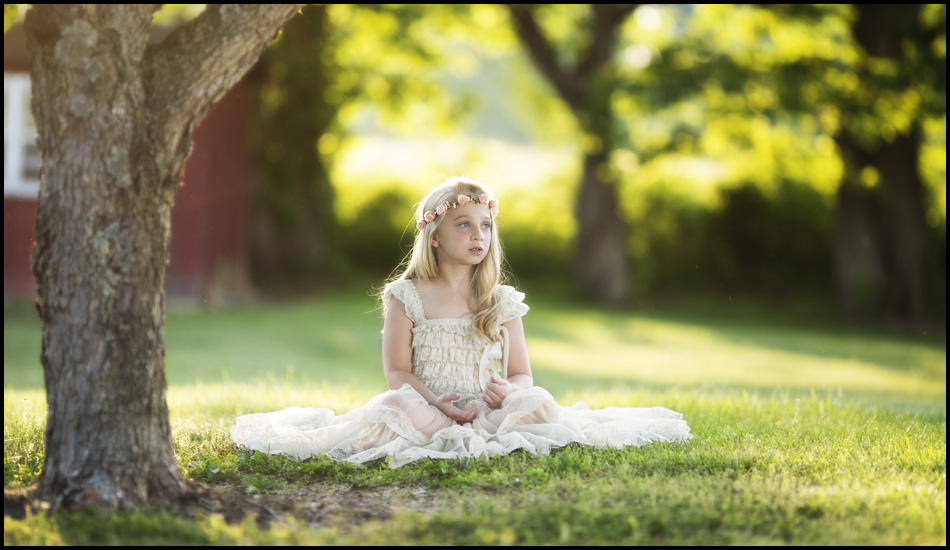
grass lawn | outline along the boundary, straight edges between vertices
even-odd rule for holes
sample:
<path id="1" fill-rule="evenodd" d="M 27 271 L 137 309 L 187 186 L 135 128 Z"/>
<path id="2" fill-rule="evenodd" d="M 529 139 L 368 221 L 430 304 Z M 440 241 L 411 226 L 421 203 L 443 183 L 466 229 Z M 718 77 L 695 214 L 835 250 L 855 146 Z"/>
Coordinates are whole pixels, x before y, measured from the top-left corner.
<path id="1" fill-rule="evenodd" d="M 946 545 L 946 336 L 851 330 L 829 322 L 791 321 L 761 309 L 706 316 L 695 312 L 607 312 L 563 302 L 534 299 L 529 291 L 530 314 L 524 319 L 535 379 L 566 406 L 583 399 L 592 407 L 662 405 L 683 413 L 696 437 L 688 443 L 613 450 L 568 447 L 543 458 L 524 453 L 473 462 L 427 461 L 392 470 L 383 462 L 357 467 L 320 458 L 300 462 L 243 451 L 230 442 L 227 429 L 237 415 L 294 406 L 318 406 L 346 412 L 386 389 L 380 365 L 380 314 L 372 297 L 349 293 L 287 305 L 266 305 L 224 310 L 169 307 L 166 330 L 166 364 L 175 447 L 186 476 L 211 486 L 236 489 L 274 512 L 275 520 L 262 530 L 252 518 L 233 524 L 214 513 L 170 511 L 111 513 L 93 511 L 31 515 L 22 521 L 5 517 L 4 544 L 598 544 L 817 544 Z M 42 464 L 45 403 L 39 355 L 40 326 L 32 309 L 8 305 L 4 311 L 4 488 L 28 487 Z"/>

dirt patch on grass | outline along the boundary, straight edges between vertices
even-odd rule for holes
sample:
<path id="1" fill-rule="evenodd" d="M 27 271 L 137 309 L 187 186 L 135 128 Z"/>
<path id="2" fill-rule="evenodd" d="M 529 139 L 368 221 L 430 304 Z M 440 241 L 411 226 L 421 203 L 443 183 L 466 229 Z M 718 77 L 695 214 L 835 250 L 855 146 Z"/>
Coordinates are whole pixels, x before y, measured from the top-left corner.
<path id="1" fill-rule="evenodd" d="M 355 488 L 338 485 L 310 485 L 295 487 L 283 490 L 278 494 L 269 495 L 260 497 L 278 499 L 285 507 L 285 513 L 290 514 L 313 527 L 333 527 L 346 533 L 352 526 L 362 524 L 372 520 L 389 521 L 396 511 L 426 514 L 436 512 L 445 506 L 445 497 L 419 489 L 395 487 L 379 488 Z"/>
<path id="2" fill-rule="evenodd" d="M 405 487 L 361 488 L 344 485 L 315 483 L 308 485 L 297 485 L 264 494 L 248 494 L 233 486 L 192 485 L 190 492 L 178 501 L 164 504 L 157 503 L 157 507 L 171 510 L 189 517 L 195 516 L 197 511 L 220 515 L 229 523 L 239 523 L 250 518 L 262 529 L 292 517 L 314 528 L 332 527 L 340 532 L 347 532 L 354 527 L 373 520 L 388 521 L 398 511 L 426 514 L 440 511 L 446 503 L 446 497 L 420 488 Z M 4 491 L 4 516 L 21 520 L 29 513 L 35 514 L 51 510 L 51 505 L 38 499 L 30 490 L 19 489 Z"/>
<path id="3" fill-rule="evenodd" d="M 287 517 L 292 517 L 312 527 L 332 527 L 343 532 L 372 520 L 387 521 L 391 519 L 395 511 L 414 512 L 424 514 L 437 512 L 445 506 L 445 497 L 419 488 L 392 487 L 382 488 L 360 488 L 343 485 L 312 484 L 294 486 L 265 494 L 249 495 L 230 487 L 204 487 L 198 492 L 200 496 L 194 504 L 209 512 L 222 514 L 228 522 L 240 522 L 249 517 L 254 518 L 260 527 L 265 528 Z"/>

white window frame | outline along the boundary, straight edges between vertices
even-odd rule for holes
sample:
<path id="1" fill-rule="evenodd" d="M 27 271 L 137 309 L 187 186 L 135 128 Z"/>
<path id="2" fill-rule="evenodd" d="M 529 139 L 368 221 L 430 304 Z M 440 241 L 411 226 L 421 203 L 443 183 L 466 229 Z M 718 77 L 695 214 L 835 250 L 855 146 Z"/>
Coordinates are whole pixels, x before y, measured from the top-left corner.
<path id="1" fill-rule="evenodd" d="M 30 79 L 26 73 L 5 73 L 4 78 L 4 197 L 36 199 L 40 182 L 31 175 L 39 173 L 40 159 L 35 146 L 36 132 L 30 111 Z"/>

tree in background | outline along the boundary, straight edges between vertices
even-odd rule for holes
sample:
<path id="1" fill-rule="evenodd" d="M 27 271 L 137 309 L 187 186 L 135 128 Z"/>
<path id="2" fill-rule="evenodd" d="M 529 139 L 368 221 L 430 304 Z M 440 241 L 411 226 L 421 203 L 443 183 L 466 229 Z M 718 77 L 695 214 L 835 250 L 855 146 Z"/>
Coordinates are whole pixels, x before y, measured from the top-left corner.
<path id="1" fill-rule="evenodd" d="M 852 34 L 860 49 L 860 55 L 853 69 L 853 86 L 840 99 L 841 122 L 835 134 L 846 170 L 838 194 L 835 257 L 839 295 L 844 311 L 853 317 L 882 309 L 908 320 L 920 320 L 925 312 L 925 271 L 929 237 L 925 213 L 925 193 L 920 167 L 924 120 L 929 116 L 946 116 L 946 49 L 945 4 L 927 22 L 920 4 L 857 4 L 851 19 Z"/>
<path id="2" fill-rule="evenodd" d="M 48 402 L 44 464 L 36 495 L 64 507 L 101 504 L 124 508 L 181 496 L 188 491 L 173 452 L 165 393 L 164 350 L 164 283 L 169 251 L 170 212 L 181 169 L 190 151 L 193 131 L 211 107 L 248 71 L 283 24 L 294 15 L 301 5 L 210 5 L 199 16 L 171 31 L 158 43 L 149 43 L 153 13 L 161 5 L 35 5 L 27 11 L 25 25 L 31 59 L 32 105 L 43 162 L 37 206 L 33 271 L 38 288 L 36 304 L 43 327 L 41 356 Z"/>
<path id="3" fill-rule="evenodd" d="M 691 154 L 729 167 L 740 185 L 755 184 L 765 189 L 813 186 L 831 198 L 833 225 L 828 229 L 829 287 L 836 278 L 841 309 L 852 317 L 876 317 L 886 313 L 917 320 L 922 314 L 924 267 L 935 249 L 925 224 L 924 204 L 935 200 L 925 194 L 920 175 L 922 123 L 929 118 L 945 119 L 945 7 L 813 5 L 737 6 L 702 5 L 695 8 L 673 8 L 677 23 L 665 43 L 629 43 L 627 57 L 642 58 L 643 67 L 628 71 L 619 94 L 631 144 L 641 167 L 653 160 Z M 767 236 L 781 223 L 777 216 L 762 217 L 762 209 L 748 207 L 743 222 L 761 221 L 756 231 L 749 224 L 743 232 L 749 239 Z M 811 152 L 780 147 L 773 139 L 780 131 L 812 146 Z M 830 142 L 841 159 L 834 167 L 825 163 L 821 173 L 801 168 L 815 166 Z M 707 250 L 716 250 L 708 235 L 696 234 Z M 805 265 L 789 270 L 789 276 L 801 277 Z M 757 267 L 748 261 L 736 268 L 753 272 Z M 793 251 L 772 246 L 777 256 Z M 724 199 L 744 197 L 729 190 Z"/>
<path id="4" fill-rule="evenodd" d="M 616 68 L 613 60 L 618 42 L 619 28 L 638 4 L 594 4 L 582 15 L 574 33 L 567 36 L 558 44 L 546 34 L 540 20 L 544 17 L 543 10 L 564 9 L 564 6 L 546 7 L 519 4 L 508 6 L 518 36 L 537 67 L 578 120 L 584 149 L 583 172 L 575 204 L 578 232 L 573 262 L 574 277 L 582 291 L 608 305 L 622 305 L 632 296 L 627 256 L 628 229 L 621 216 L 617 179 L 611 171 L 611 154 L 617 145 L 616 124 L 612 101 L 617 82 Z"/>
<path id="5" fill-rule="evenodd" d="M 256 158 L 255 168 L 260 180 L 255 190 L 253 207 L 252 268 L 258 283 L 300 282 L 322 275 L 329 275 L 339 263 L 339 225 L 334 208 L 334 189 L 321 150 L 326 151 L 336 128 L 338 108 L 329 98 L 340 69 L 332 60 L 332 46 L 329 39 L 334 33 L 325 5 L 309 5 L 290 21 L 262 57 L 254 72 L 258 77 L 259 93 L 256 101 L 255 130 L 251 137 Z"/>
<path id="6" fill-rule="evenodd" d="M 923 55 L 907 60 L 905 73 L 920 76 L 905 92 L 895 92 L 898 78 L 865 78 L 861 72 L 888 66 L 865 58 L 850 30 L 860 10 L 846 6 L 562 6 L 514 6 L 506 10 L 524 50 L 577 122 L 584 151 L 583 173 L 574 203 L 578 229 L 573 264 L 577 284 L 607 303 L 623 303 L 632 291 L 628 269 L 635 268 L 636 290 L 644 293 L 659 276 L 667 285 L 713 285 L 781 294 L 785 289 L 831 291 L 837 271 L 843 310 L 877 317 L 888 303 L 896 311 L 896 283 L 884 263 L 906 271 L 915 261 L 884 261 L 884 241 L 895 243 L 899 231 L 885 228 L 884 215 L 897 201 L 882 201 L 885 171 L 854 160 L 868 156 L 849 146 L 848 136 L 884 143 L 916 108 L 939 116 L 942 72 L 933 68 L 932 35 L 940 36 L 940 13 L 914 36 Z M 257 248 L 272 254 L 286 246 L 288 259 L 304 261 L 294 250 L 325 251 L 342 242 L 360 258 L 376 257 L 380 242 L 392 243 L 399 221 L 347 228 L 340 239 L 321 238 L 316 223 L 336 225 L 331 216 L 307 215 L 333 203 L 333 188 L 313 183 L 319 176 L 296 177 L 290 168 L 300 162 L 309 172 L 325 174 L 352 127 L 354 106 L 400 105 L 389 110 L 425 136 L 434 130 L 407 108 L 416 97 L 435 98 L 431 91 L 421 94 L 421 79 L 446 80 L 436 72 L 455 53 L 444 46 L 455 31 L 474 43 L 502 34 L 497 27 L 480 28 L 465 6 L 336 6 L 307 8 L 325 14 L 314 21 L 329 28 L 326 42 L 292 39 L 295 28 L 274 44 L 262 95 L 262 158 L 269 167 L 262 177 L 261 215 L 271 221 Z M 663 44 L 641 43 L 631 29 L 657 11 L 669 14 L 668 39 Z M 709 180 L 711 173 L 729 171 L 716 199 L 700 204 L 690 194 L 698 179 Z M 659 197 L 643 186 L 662 164 L 675 166 L 675 175 L 666 176 L 680 197 Z M 360 218 L 379 220 L 385 205 L 404 202 L 398 195 L 381 195 Z M 275 228 L 283 224 L 288 230 L 295 220 L 303 237 L 281 238 Z M 631 240 L 625 220 L 636 220 L 638 229 Z M 891 250 L 909 253 L 915 246 L 899 246 Z"/>
<path id="7" fill-rule="evenodd" d="M 342 227 L 336 212 L 334 183 L 331 176 L 335 156 L 345 148 L 354 113 L 364 113 L 380 125 L 424 126 L 411 118 L 410 104 L 421 103 L 449 112 L 457 112 L 466 96 L 445 97 L 432 75 L 445 61 L 442 33 L 445 21 L 464 20 L 465 5 L 338 5 L 307 5 L 269 47 L 256 70 L 259 86 L 253 135 L 259 181 L 254 201 L 254 269 L 258 283 L 274 285 L 289 282 L 306 285 L 317 279 L 342 279 L 353 262 L 364 263 L 365 259 L 352 257 L 355 236 Z"/>

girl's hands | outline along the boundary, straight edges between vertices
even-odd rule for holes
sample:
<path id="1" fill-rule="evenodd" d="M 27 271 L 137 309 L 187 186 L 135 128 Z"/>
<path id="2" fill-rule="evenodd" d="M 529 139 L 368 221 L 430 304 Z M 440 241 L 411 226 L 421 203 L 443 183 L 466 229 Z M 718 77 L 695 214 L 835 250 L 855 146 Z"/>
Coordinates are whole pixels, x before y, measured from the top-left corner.
<path id="1" fill-rule="evenodd" d="M 461 398 L 461 394 L 453 392 L 448 392 L 437 397 L 433 405 L 450 418 L 458 423 L 462 424 L 471 422 L 475 418 L 477 410 L 477 405 L 474 401 L 466 409 L 462 410 L 455 406 L 453 402 Z"/>
<path id="2" fill-rule="evenodd" d="M 473 402 L 465 410 L 459 409 L 453 402 L 461 398 L 461 394 L 454 392 L 447 392 L 437 397 L 432 404 L 447 416 L 458 423 L 465 424 L 473 421 L 477 412 L 477 403 Z M 503 379 L 496 374 L 492 374 L 491 378 L 485 391 L 482 396 L 481 401 L 493 410 L 500 407 L 507 396 L 517 388 L 507 380 Z"/>
<path id="3" fill-rule="evenodd" d="M 509 381 L 501 378 L 493 373 L 485 391 L 482 397 L 482 401 L 492 409 L 496 409 L 500 407 L 505 399 L 515 388 Z"/>

